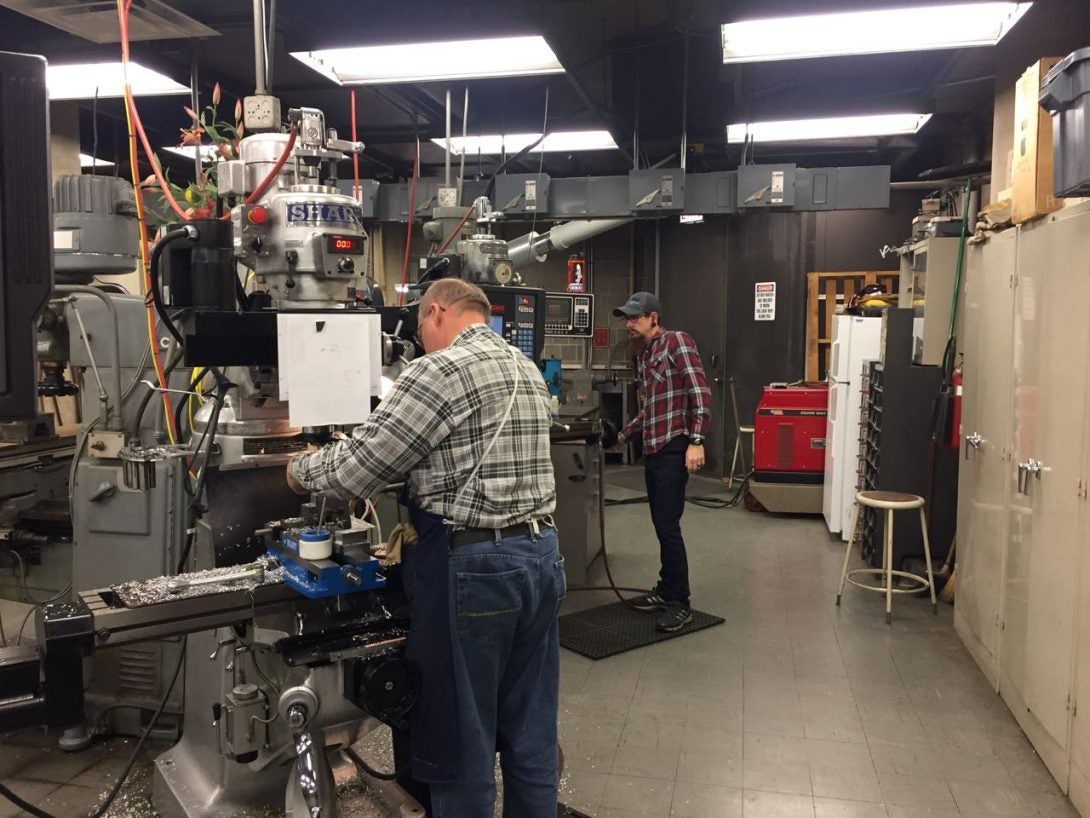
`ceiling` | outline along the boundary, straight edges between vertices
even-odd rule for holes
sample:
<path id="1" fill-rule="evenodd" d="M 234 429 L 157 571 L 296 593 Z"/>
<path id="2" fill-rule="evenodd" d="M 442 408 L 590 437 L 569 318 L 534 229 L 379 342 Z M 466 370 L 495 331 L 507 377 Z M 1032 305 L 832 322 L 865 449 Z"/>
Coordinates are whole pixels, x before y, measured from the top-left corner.
<path id="1" fill-rule="evenodd" d="M 288 56 L 290 51 L 364 44 L 543 33 L 567 71 L 546 77 L 483 80 L 451 83 L 454 133 L 460 135 L 464 91 L 469 88 L 469 133 L 539 132 L 547 119 L 549 129 L 609 128 L 621 149 L 612 151 L 530 156 L 509 167 L 526 170 L 539 168 L 556 176 L 621 173 L 636 165 L 679 165 L 683 130 L 687 137 L 687 168 L 692 171 L 733 169 L 740 162 L 740 147 L 725 145 L 725 124 L 736 121 L 906 111 L 933 112 L 933 118 L 916 136 L 883 138 L 864 143 L 757 147 L 755 161 L 792 161 L 804 166 L 891 164 L 895 179 L 911 180 L 930 169 L 989 157 L 998 48 L 984 48 L 724 66 L 721 61 L 719 23 L 730 20 L 817 11 L 817 4 L 803 0 L 705 0 L 437 0 L 379 4 L 326 0 L 266 0 L 272 32 L 271 88 L 286 107 L 319 107 L 343 138 L 350 135 L 349 92 Z M 254 91 L 252 4 L 241 0 L 174 0 L 169 5 L 219 34 L 211 37 L 133 42 L 132 57 L 188 85 L 195 74 L 201 105 L 207 104 L 213 82 L 223 85 L 222 118 L 229 118 L 235 98 Z M 445 133 L 445 83 L 364 86 L 357 89 L 357 132 L 367 147 L 360 174 L 387 180 L 410 174 L 417 136 L 425 175 L 441 174 L 444 156 L 429 140 Z M 99 45 L 6 8 L 0 8 L 0 49 L 39 53 L 56 63 L 118 58 L 117 43 Z M 124 113 L 118 100 L 79 103 L 82 150 L 108 160 L 124 162 Z M 186 97 L 139 98 L 138 105 L 153 145 L 175 144 L 187 118 L 181 109 Z M 1049 5 L 1070 0 L 1040 0 L 1014 30 L 1049 25 Z M 492 172 L 500 157 L 467 158 L 467 175 Z M 179 176 L 192 167 L 183 160 L 163 157 Z M 843 0 L 835 8 L 874 8 L 874 2 Z M 901 0 L 896 6 L 921 5 L 920 0 Z M 113 5 L 83 1 L 84 7 Z"/>

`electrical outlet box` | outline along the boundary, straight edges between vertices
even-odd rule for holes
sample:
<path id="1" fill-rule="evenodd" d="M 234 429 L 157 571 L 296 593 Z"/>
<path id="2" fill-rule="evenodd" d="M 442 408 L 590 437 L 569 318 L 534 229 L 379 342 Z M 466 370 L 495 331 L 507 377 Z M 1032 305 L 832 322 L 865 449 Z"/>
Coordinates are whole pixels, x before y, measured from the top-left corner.
<path id="1" fill-rule="evenodd" d="M 279 130 L 282 120 L 280 100 L 276 96 L 266 95 L 245 96 L 243 103 L 243 122 L 246 133 L 254 133 Z"/>

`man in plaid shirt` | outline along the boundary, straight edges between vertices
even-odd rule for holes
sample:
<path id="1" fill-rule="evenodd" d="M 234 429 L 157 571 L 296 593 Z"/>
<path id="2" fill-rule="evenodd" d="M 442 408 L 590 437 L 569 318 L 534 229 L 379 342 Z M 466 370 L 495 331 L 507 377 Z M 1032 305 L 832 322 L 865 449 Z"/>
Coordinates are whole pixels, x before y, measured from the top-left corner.
<path id="1" fill-rule="evenodd" d="M 637 292 L 623 305 L 613 310 L 615 316 L 624 318 L 628 336 L 645 344 L 636 361 L 640 406 L 637 416 L 624 427 L 621 440 L 642 436 L 646 486 L 653 524 L 660 544 L 660 581 L 650 593 L 631 601 L 640 610 L 664 612 L 655 625 L 658 630 L 670 633 L 681 629 L 692 620 L 686 549 L 680 527 L 688 475 L 705 464 L 704 443 L 711 417 L 711 396 L 695 341 L 686 332 L 666 330 L 662 325 L 662 307 L 656 296 L 647 292 Z"/>
<path id="2" fill-rule="evenodd" d="M 421 696 L 409 716 L 414 778 L 430 786 L 430 814 L 492 818 L 496 793 L 494 758 L 499 751 L 504 778 L 504 815 L 516 818 L 555 818 L 558 780 L 557 734 L 559 659 L 557 613 L 566 590 L 564 569 L 551 516 L 556 500 L 550 449 L 550 396 L 538 367 L 487 327 L 491 306 L 480 288 L 459 279 L 444 279 L 430 286 L 419 305 L 417 334 L 427 354 L 409 365 L 370 418 L 347 439 L 291 460 L 288 479 L 295 489 L 329 492 L 344 498 L 367 497 L 389 483 L 407 480 L 411 519 L 420 539 L 403 551 L 403 577 L 413 605 L 407 657 L 421 668 Z"/>

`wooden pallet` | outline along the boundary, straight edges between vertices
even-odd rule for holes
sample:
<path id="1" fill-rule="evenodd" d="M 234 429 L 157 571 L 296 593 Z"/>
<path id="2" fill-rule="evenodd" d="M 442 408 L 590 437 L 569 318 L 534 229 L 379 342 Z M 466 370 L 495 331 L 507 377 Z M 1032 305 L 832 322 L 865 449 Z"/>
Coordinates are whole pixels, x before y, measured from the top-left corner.
<path id="1" fill-rule="evenodd" d="M 850 272 L 811 272 L 807 274 L 808 284 L 806 336 L 806 380 L 811 381 L 821 380 L 826 376 L 828 368 L 828 356 L 832 341 L 833 320 L 838 306 L 847 304 L 854 294 L 867 285 L 876 283 L 883 284 L 889 293 L 897 292 L 899 272 L 895 271 L 854 271 Z"/>

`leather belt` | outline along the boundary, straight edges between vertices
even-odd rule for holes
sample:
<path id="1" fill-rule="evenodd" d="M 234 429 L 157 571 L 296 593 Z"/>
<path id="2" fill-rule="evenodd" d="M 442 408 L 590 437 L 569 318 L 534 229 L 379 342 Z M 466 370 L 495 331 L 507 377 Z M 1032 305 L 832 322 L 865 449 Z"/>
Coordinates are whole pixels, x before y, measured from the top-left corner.
<path id="1" fill-rule="evenodd" d="M 475 543 L 518 536 L 529 536 L 534 531 L 530 523 L 521 523 L 499 529 L 491 528 L 470 528 L 457 530 L 451 534 L 450 541 L 452 548 Z M 542 521 L 536 527 L 540 530 L 549 527 Z"/>

